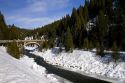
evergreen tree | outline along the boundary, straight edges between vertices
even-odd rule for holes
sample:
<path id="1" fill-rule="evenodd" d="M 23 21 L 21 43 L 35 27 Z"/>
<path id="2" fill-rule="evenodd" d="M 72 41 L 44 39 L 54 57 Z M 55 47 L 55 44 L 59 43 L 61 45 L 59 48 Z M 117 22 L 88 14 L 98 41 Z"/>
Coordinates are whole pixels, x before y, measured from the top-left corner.
<path id="1" fill-rule="evenodd" d="M 70 31 L 70 28 L 68 26 L 67 31 L 65 35 L 64 44 L 66 52 L 67 51 L 71 51 L 72 52 L 74 46 L 73 43 L 72 35 Z"/>
<path id="2" fill-rule="evenodd" d="M 106 39 L 105 38 L 107 34 L 108 26 L 107 22 L 108 23 L 107 17 L 104 15 L 103 11 L 100 11 L 99 14 L 98 18 L 97 16 L 97 20 L 96 24 L 97 30 L 99 32 L 97 32 L 99 44 L 100 44 L 100 54 L 103 55 L 104 46 L 104 42 Z"/>
<path id="3" fill-rule="evenodd" d="M 96 55 L 99 55 L 100 53 L 100 45 L 97 41 L 96 48 Z"/>
<path id="4" fill-rule="evenodd" d="M 7 52 L 12 56 L 17 59 L 19 59 L 21 57 L 19 47 L 18 47 L 16 42 L 12 42 L 14 43 L 9 43 L 7 47 Z"/>
<path id="5" fill-rule="evenodd" d="M 71 17 L 72 30 L 73 36 L 73 41 L 75 45 L 75 47 L 80 47 L 81 46 L 80 43 L 81 42 L 80 38 L 79 34 L 80 36 L 82 26 L 84 26 L 82 22 L 81 24 L 81 21 L 79 13 L 77 13 L 77 11 L 74 7 Z M 83 19 L 82 18 L 82 20 L 83 20 Z"/>
<path id="6" fill-rule="evenodd" d="M 122 42 L 120 43 L 122 43 L 121 47 L 123 48 L 121 49 L 125 51 L 125 15 L 123 18 L 122 25 L 123 23 L 122 30 Z"/>
<path id="7" fill-rule="evenodd" d="M 87 37 L 84 41 L 84 45 L 83 46 L 85 50 L 88 50 L 89 48 L 89 42 Z"/>
<path id="8" fill-rule="evenodd" d="M 120 55 L 118 51 L 118 48 L 115 42 L 114 44 L 113 42 L 112 53 L 113 51 L 112 56 L 115 61 L 116 62 L 120 57 Z"/>
<path id="9" fill-rule="evenodd" d="M 87 16 L 85 16 L 86 13 L 85 8 L 83 12 L 83 7 L 81 5 L 78 10 L 79 17 L 81 21 L 81 26 L 84 27 L 85 24 L 85 19 L 84 19 L 84 16 L 87 18 Z M 84 12 L 85 12 L 85 13 Z M 84 13 L 84 14 L 83 14 Z M 84 15 L 84 16 L 83 16 Z"/>
<path id="10" fill-rule="evenodd" d="M 102 57 L 104 56 L 104 48 L 105 47 L 101 46 L 100 45 L 97 41 L 96 48 L 96 54 Z"/>
<path id="11" fill-rule="evenodd" d="M 85 5 L 83 9 L 83 16 L 85 21 L 85 25 L 87 23 L 89 19 L 88 9 L 89 8 Z"/>
<path id="12" fill-rule="evenodd" d="M 42 48 L 43 49 L 47 50 L 49 48 L 48 41 L 44 41 L 46 42 L 43 42 L 42 46 L 41 44 Z"/>
<path id="13" fill-rule="evenodd" d="M 1 34 L 0 39 L 5 40 L 7 40 L 9 35 L 9 31 L 7 26 L 6 25 L 4 18 L 4 17 L 1 13 L 0 11 L 0 36 Z"/>

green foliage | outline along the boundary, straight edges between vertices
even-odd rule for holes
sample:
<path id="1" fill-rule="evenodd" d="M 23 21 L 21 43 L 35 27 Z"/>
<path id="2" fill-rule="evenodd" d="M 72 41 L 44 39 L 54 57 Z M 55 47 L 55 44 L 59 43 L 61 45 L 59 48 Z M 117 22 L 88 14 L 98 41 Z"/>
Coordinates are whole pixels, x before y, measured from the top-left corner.
<path id="1" fill-rule="evenodd" d="M 99 56 L 100 55 L 102 58 L 104 55 L 104 46 L 100 46 Z"/>
<path id="2" fill-rule="evenodd" d="M 68 27 L 65 37 L 64 42 L 65 50 L 67 51 L 71 51 L 72 53 L 74 45 L 73 44 L 72 35 L 69 28 Z"/>
<path id="3" fill-rule="evenodd" d="M 9 33 L 9 31 L 6 25 L 4 18 L 4 17 L 0 12 L 0 39 L 5 40 L 6 40 L 10 37 L 8 37 Z"/>
<path id="4" fill-rule="evenodd" d="M 107 49 L 111 48 L 114 41 L 116 41 L 116 42 L 121 49 L 123 50 L 125 45 L 125 34 L 124 36 L 125 31 L 123 27 L 125 22 L 124 21 L 123 16 L 125 16 L 124 11 L 122 7 L 125 6 L 120 2 L 124 2 L 121 0 L 89 0 L 91 1 L 85 2 L 87 3 L 83 6 L 80 6 L 78 9 L 74 8 L 73 8 L 71 16 L 69 15 L 64 16 L 63 18 L 48 25 L 44 26 L 44 27 L 33 30 L 30 34 L 34 33 L 36 35 L 38 32 L 38 36 L 41 37 L 42 35 L 46 35 L 48 42 L 49 47 L 53 47 L 55 42 L 54 43 L 55 38 L 59 38 L 57 42 L 63 46 L 65 46 L 65 37 L 67 30 L 68 26 L 72 35 L 73 44 L 75 48 L 81 48 L 85 47 L 88 49 L 90 49 L 96 46 L 97 42 L 99 44 L 98 47 L 99 45 L 98 49 L 99 49 L 97 54 L 99 54 L 103 55 L 103 51 L 105 48 Z M 90 22 L 94 23 L 94 26 L 90 27 L 90 30 L 87 30 L 87 23 L 88 23 Z M 115 5 L 116 4 L 117 4 L 115 9 L 114 10 L 113 1 Z M 84 38 L 88 38 L 89 42 L 85 40 L 87 39 Z M 123 5 L 120 5 L 121 4 Z M 88 44 L 85 44 L 86 43 Z"/>
<path id="5" fill-rule="evenodd" d="M 98 43 L 100 42 L 97 42 L 96 47 L 96 54 L 102 57 L 104 56 L 104 46 L 102 46 Z"/>
<path id="6" fill-rule="evenodd" d="M 97 41 L 96 48 L 96 55 L 99 55 L 100 49 L 100 45 Z"/>
<path id="7" fill-rule="evenodd" d="M 0 12 L 0 40 L 7 40 L 12 39 L 10 40 L 17 39 L 24 39 L 25 36 L 26 38 L 27 33 L 31 30 L 21 29 L 19 28 L 14 25 L 10 26 L 12 25 L 7 26 L 4 19 L 4 17 Z"/>
<path id="8" fill-rule="evenodd" d="M 89 8 L 85 5 L 83 9 L 83 15 L 85 22 L 86 23 L 87 23 L 89 19 L 88 9 Z"/>
<path id="9" fill-rule="evenodd" d="M 84 42 L 83 46 L 85 50 L 88 50 L 89 48 L 89 42 L 87 38 L 84 40 Z"/>
<path id="10" fill-rule="evenodd" d="M 98 37 L 100 44 L 103 44 L 104 37 L 105 37 L 107 32 L 108 26 L 107 27 L 108 23 L 107 25 L 107 19 L 103 12 L 104 11 L 100 11 L 98 16 L 97 19 L 96 24 L 98 32 L 98 35 L 99 39 Z"/>
<path id="11" fill-rule="evenodd" d="M 12 42 L 14 43 L 8 43 L 7 50 L 8 53 L 15 58 L 18 59 L 21 57 L 19 47 L 18 47 L 16 42 Z"/>
<path id="12" fill-rule="evenodd" d="M 63 18 L 45 26 L 32 30 L 22 30 L 13 25 L 11 26 L 9 26 L 9 32 L 4 20 L 4 18 L 2 14 L 0 14 L 0 39 L 8 39 L 8 34 L 10 39 L 22 39 L 26 36 L 32 36 L 32 35 L 37 38 L 39 38 L 44 35 L 47 40 L 43 45 L 43 48 L 52 48 L 57 42 L 58 46 L 65 47 L 67 51 L 74 48 L 85 48 L 88 50 L 96 46 L 97 50 L 97 54 L 103 56 L 104 52 L 103 54 L 104 49 L 108 49 L 112 48 L 114 42 L 116 42 L 120 50 L 125 50 L 125 10 L 124 0 L 88 0 L 84 6 L 80 6 L 78 9 L 74 8 L 73 8 L 71 16 L 69 15 L 64 16 Z M 57 37 L 59 41 L 55 42 L 55 40 Z M 86 25 L 90 25 L 93 23 L 92 27 L 91 25 L 90 27 Z"/>
<path id="13" fill-rule="evenodd" d="M 8 36 L 10 37 L 8 38 L 12 40 L 17 39 L 24 39 L 30 31 L 31 30 L 21 29 L 19 28 L 13 24 L 12 27 L 10 24 L 9 27 L 10 34 Z M 32 34 L 33 34 L 33 33 L 32 32 Z"/>
<path id="14" fill-rule="evenodd" d="M 55 44 L 55 38 L 50 38 L 48 41 L 49 48 L 53 48 Z"/>
<path id="15" fill-rule="evenodd" d="M 115 61 L 116 62 L 120 57 L 120 55 L 118 51 L 118 47 L 117 47 L 116 43 L 113 43 L 112 52 L 113 50 L 112 56 Z"/>
<path id="16" fill-rule="evenodd" d="M 47 50 L 49 48 L 48 41 L 44 41 L 42 45 L 41 43 L 42 50 L 43 49 Z"/>

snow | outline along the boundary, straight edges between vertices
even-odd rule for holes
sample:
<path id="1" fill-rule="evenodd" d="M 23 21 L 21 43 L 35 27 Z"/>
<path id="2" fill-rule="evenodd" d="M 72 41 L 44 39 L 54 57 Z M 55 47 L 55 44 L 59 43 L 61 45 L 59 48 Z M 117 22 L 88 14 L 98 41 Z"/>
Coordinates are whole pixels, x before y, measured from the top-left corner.
<path id="1" fill-rule="evenodd" d="M 32 46 L 34 47 L 28 46 L 24 46 L 25 49 L 28 50 L 32 51 L 36 49 L 37 48 L 39 47 L 36 46 Z"/>
<path id="2" fill-rule="evenodd" d="M 29 36 L 31 37 L 25 37 L 25 40 L 33 40 L 34 39 L 33 36 Z"/>
<path id="3" fill-rule="evenodd" d="M 22 57 L 20 60 L 18 60 L 12 57 L 8 54 L 6 52 L 6 48 L 4 47 L 0 47 L 0 83 L 59 83 L 57 79 L 52 75 L 54 74 L 48 74 L 46 73 L 46 69 L 43 67 L 36 64 L 32 58 L 28 58 L 27 56 Z"/>
<path id="4" fill-rule="evenodd" d="M 120 80 L 125 78 L 125 62 L 120 61 L 116 63 L 110 60 L 112 59 L 111 56 L 108 55 L 102 58 L 98 56 L 96 56 L 96 54 L 92 52 L 88 51 L 78 50 L 74 50 L 73 53 L 68 53 L 64 52 L 58 53 L 58 50 L 56 46 L 56 48 L 50 49 L 46 50 L 48 51 L 40 52 L 36 52 L 38 51 L 33 52 L 33 54 L 38 55 L 44 58 L 45 61 L 54 65 L 57 65 L 62 67 L 65 68 L 75 71 L 80 71 L 90 74 L 94 74 L 110 78 Z"/>

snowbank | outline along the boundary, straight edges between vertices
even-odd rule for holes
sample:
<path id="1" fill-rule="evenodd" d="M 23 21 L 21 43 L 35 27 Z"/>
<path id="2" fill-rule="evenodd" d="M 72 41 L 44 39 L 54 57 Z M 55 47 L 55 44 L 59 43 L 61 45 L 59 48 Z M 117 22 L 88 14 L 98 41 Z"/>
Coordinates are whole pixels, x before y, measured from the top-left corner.
<path id="1" fill-rule="evenodd" d="M 6 53 L 6 48 L 4 47 L 0 47 L 0 83 L 58 83 L 58 80 L 55 78 L 54 78 L 52 74 L 46 74 L 46 69 L 43 67 L 37 65 L 33 60 L 34 59 L 29 58 L 25 56 L 26 57 L 21 58 L 21 60 L 18 60 L 12 57 Z"/>
<path id="2" fill-rule="evenodd" d="M 60 83 L 58 81 L 54 76 L 54 74 L 48 74 L 46 73 L 46 69 L 43 67 L 36 64 L 36 61 L 35 63 L 33 58 L 30 58 L 26 56 L 25 56 L 21 58 L 20 61 L 27 66 L 32 69 L 35 73 L 41 77 L 44 76 L 45 78 L 46 79 L 50 81 L 52 83 Z M 45 81 L 45 83 L 46 83 L 46 82 Z"/>
<path id="3" fill-rule="evenodd" d="M 78 50 L 74 50 L 73 53 L 68 53 L 64 52 L 57 54 L 58 50 L 53 51 L 53 49 L 49 50 L 51 49 L 48 50 L 44 52 L 33 52 L 33 53 L 42 57 L 49 63 L 54 64 L 52 65 L 57 65 L 65 68 L 69 68 L 74 71 L 84 71 L 86 73 L 90 74 L 94 74 L 103 76 L 113 78 L 124 79 L 125 77 L 125 62 L 118 62 L 117 64 L 113 62 L 105 63 L 112 58 L 109 55 L 103 58 L 96 56 L 95 53 L 94 53 L 87 51 Z"/>

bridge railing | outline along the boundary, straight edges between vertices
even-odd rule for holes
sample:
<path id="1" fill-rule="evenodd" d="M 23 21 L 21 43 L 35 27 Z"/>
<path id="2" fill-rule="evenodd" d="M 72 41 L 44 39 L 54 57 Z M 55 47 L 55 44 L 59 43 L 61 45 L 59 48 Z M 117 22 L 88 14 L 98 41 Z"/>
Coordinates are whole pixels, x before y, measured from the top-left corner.
<path id="1" fill-rule="evenodd" d="M 42 42 L 46 40 L 0 40 L 0 43 L 5 43 L 18 42 Z"/>

